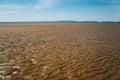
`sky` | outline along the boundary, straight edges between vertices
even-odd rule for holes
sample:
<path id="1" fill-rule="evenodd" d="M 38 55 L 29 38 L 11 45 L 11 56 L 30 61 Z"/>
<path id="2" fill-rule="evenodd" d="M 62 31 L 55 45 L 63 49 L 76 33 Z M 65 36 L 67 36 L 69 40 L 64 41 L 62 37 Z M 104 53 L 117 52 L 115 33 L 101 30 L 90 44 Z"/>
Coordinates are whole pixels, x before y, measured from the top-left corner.
<path id="1" fill-rule="evenodd" d="M 0 22 L 9 22 L 26 21 L 59 21 L 64 20 L 64 21 L 68 20 L 83 21 L 120 21 L 120 0 L 0 0 Z"/>

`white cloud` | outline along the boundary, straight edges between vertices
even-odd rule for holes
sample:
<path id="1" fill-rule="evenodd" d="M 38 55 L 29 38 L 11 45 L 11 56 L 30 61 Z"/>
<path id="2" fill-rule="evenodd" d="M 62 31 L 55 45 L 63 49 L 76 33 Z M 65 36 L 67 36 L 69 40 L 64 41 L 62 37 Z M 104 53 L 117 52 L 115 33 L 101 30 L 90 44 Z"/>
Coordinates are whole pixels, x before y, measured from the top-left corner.
<path id="1" fill-rule="evenodd" d="M 2 4 L 4 5 L 0 5 L 0 9 L 22 9 L 27 7 L 23 5 L 21 5 L 9 4 Z"/>
<path id="2" fill-rule="evenodd" d="M 1 16 L 2 15 L 11 14 L 16 14 L 21 12 L 18 11 L 0 11 Z"/>
<path id="3" fill-rule="evenodd" d="M 23 5 L 11 4 L 3 4 L 1 5 L 0 6 L 0 15 L 15 14 L 18 14 L 19 13 L 28 6 Z"/>
<path id="4" fill-rule="evenodd" d="M 38 0 L 38 2 L 35 7 L 35 9 L 41 9 L 50 8 L 54 6 L 58 0 Z"/>

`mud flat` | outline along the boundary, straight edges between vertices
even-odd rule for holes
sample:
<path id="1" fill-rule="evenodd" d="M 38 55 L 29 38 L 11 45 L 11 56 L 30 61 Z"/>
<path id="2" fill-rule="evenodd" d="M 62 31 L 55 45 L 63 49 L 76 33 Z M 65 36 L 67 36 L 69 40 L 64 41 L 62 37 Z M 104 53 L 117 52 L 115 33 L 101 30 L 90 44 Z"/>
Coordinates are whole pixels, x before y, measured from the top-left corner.
<path id="1" fill-rule="evenodd" d="M 120 80 L 120 24 L 106 24 L 78 23 L 41 23 L 39 24 L 31 24 L 21 25 L 17 24 L 9 25 L 0 25 L 0 80 Z"/>

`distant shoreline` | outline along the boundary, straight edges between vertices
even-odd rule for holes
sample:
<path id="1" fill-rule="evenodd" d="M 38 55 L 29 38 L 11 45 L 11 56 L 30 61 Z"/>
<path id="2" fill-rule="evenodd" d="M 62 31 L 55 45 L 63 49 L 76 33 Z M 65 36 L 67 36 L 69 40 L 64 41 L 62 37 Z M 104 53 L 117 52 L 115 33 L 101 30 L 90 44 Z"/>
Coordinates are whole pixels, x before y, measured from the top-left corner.
<path id="1" fill-rule="evenodd" d="M 110 24 L 108 23 L 113 24 L 119 24 L 120 22 L 115 22 L 105 21 L 101 22 L 93 21 L 41 21 L 39 22 L 35 21 L 37 22 L 31 21 L 27 21 L 23 22 L 0 22 L 0 25 L 5 25 L 9 24 L 7 25 L 12 24 L 34 24 L 47 23 L 105 23 Z"/>

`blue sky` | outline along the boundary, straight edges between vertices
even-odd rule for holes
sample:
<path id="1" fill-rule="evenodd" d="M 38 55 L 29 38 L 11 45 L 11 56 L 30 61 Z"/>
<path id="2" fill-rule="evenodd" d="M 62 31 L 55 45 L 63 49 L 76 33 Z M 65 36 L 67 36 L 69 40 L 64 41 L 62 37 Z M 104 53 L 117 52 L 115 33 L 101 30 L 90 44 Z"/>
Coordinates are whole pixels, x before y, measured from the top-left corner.
<path id="1" fill-rule="evenodd" d="M 120 0 L 0 0 L 0 20 L 1 22 L 10 21 L 44 21 L 69 20 L 87 21 L 93 20 L 91 21 L 120 21 Z"/>

